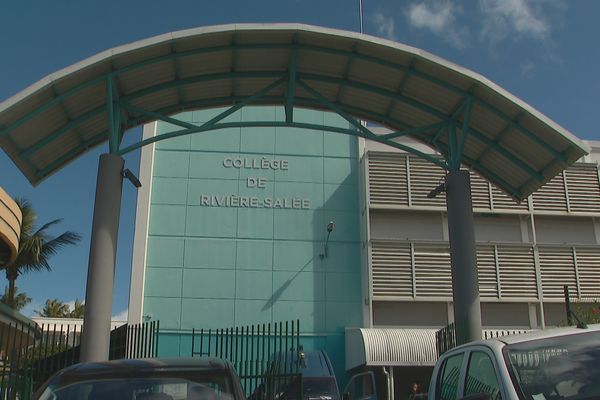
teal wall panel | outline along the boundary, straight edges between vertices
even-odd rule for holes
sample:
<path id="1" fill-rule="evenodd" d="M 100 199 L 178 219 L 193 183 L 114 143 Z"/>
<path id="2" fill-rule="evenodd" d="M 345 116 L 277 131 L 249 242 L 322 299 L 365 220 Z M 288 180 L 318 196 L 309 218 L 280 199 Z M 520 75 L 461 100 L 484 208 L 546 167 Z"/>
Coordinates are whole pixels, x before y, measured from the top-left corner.
<path id="1" fill-rule="evenodd" d="M 216 298 L 209 301 L 204 298 L 183 298 L 181 309 L 181 329 L 188 330 L 195 328 L 214 329 L 230 327 L 234 325 L 234 300 L 230 299 L 222 299 Z"/>
<path id="2" fill-rule="evenodd" d="M 238 270 L 252 269 L 253 270 L 272 270 L 273 264 L 273 246 L 274 242 L 270 240 L 237 240 L 236 266 Z"/>
<path id="3" fill-rule="evenodd" d="M 157 204 L 152 206 L 150 213 L 149 230 L 149 235 L 183 235 L 185 231 L 186 221 L 186 208 L 182 206 L 168 205 L 161 205 Z"/>
<path id="4" fill-rule="evenodd" d="M 146 264 L 147 267 L 153 266 L 158 267 L 179 267 L 183 266 L 184 254 L 184 240 L 181 238 L 176 238 L 156 236 L 152 236 L 148 238 L 148 245 Z"/>
<path id="5" fill-rule="evenodd" d="M 181 314 L 182 302 L 181 298 L 157 297 L 145 296 L 144 301 L 144 306 L 143 315 L 151 319 L 160 321 L 160 328 L 168 330 L 177 329 L 181 329 Z"/>
<path id="6" fill-rule="evenodd" d="M 343 370 L 343 329 L 347 326 L 360 326 L 362 315 L 358 181 L 358 147 L 356 137 L 317 130 L 278 128 L 237 128 L 192 135 L 157 143 L 154 158 L 143 314 L 161 320 L 161 329 L 170 330 L 160 345 L 160 354 L 188 356 L 191 351 L 190 329 L 212 329 L 300 319 L 305 349 L 327 349 L 337 368 Z M 227 117 L 226 121 L 285 120 L 284 107 L 247 107 Z M 295 109 L 294 121 L 348 127 L 349 123 L 337 115 L 309 110 Z M 188 121 L 198 124 L 208 121 L 225 109 L 214 109 L 181 114 Z M 336 222 L 328 243 L 328 257 L 323 256 L 328 221 Z M 179 128 L 160 122 L 157 127 L 161 133 Z"/>
<path id="7" fill-rule="evenodd" d="M 202 132 L 191 136 L 191 145 L 190 143 L 191 150 L 212 151 L 217 151 L 238 152 L 240 148 L 240 142 L 241 128 L 226 128 L 215 131 Z"/>
<path id="8" fill-rule="evenodd" d="M 165 268 L 149 267 L 146 269 L 145 280 L 145 293 L 147 296 L 160 297 L 172 297 L 179 298 L 182 294 L 182 284 L 183 270 L 180 268 Z"/>
<path id="9" fill-rule="evenodd" d="M 223 269 L 185 269 L 183 275 L 183 296 L 186 298 L 233 299 L 235 296 L 235 271 Z"/>
<path id="10" fill-rule="evenodd" d="M 188 176 L 190 164 L 190 156 L 188 152 L 156 150 L 154 157 L 154 177 L 180 177 L 187 178 Z"/>
<path id="11" fill-rule="evenodd" d="M 222 268 L 231 269 L 235 268 L 236 262 L 236 242 L 228 240 L 204 238 L 187 238 L 185 242 L 184 264 L 185 268 Z"/>
<path id="12" fill-rule="evenodd" d="M 152 186 L 152 198 L 154 204 L 161 204 L 182 205 L 186 204 L 188 191 L 188 180 L 185 178 L 173 178 L 157 177 L 153 179 Z"/>

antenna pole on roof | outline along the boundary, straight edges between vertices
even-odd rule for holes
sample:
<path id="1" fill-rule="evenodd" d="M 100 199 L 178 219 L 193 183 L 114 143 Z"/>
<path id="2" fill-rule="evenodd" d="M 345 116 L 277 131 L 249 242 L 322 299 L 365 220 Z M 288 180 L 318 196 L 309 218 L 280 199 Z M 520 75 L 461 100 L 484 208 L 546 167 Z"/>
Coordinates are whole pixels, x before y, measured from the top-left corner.
<path id="1" fill-rule="evenodd" d="M 360 33 L 364 33 L 363 24 L 363 9 L 362 0 L 359 0 L 359 11 Z"/>

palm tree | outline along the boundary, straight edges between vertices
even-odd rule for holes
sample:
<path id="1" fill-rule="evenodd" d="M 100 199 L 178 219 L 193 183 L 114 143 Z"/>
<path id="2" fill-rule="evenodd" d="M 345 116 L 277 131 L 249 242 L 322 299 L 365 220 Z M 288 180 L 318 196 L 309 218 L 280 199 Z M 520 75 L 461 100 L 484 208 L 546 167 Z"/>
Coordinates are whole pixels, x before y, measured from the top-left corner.
<path id="1" fill-rule="evenodd" d="M 63 233 L 55 238 L 51 238 L 47 231 L 51 227 L 61 222 L 61 220 L 57 219 L 43 225 L 39 229 L 35 230 L 35 224 L 37 219 L 37 215 L 28 201 L 24 199 L 14 199 L 22 211 L 21 233 L 19 241 L 19 250 L 15 260 L 3 266 L 9 283 L 8 298 L 7 296 L 8 305 L 14 308 L 15 304 L 15 282 L 19 275 L 31 271 L 52 270 L 49 261 L 50 256 L 56 254 L 58 250 L 67 245 L 76 244 L 81 238 L 79 234 L 69 231 Z"/>
<path id="2" fill-rule="evenodd" d="M 18 288 L 15 286 L 15 294 L 13 307 L 16 311 L 20 311 L 22 309 L 32 301 L 32 298 L 28 296 L 25 292 L 18 292 Z M 8 304 L 8 287 L 6 287 L 4 293 L 0 298 L 0 301 L 5 304 Z"/>
<path id="3" fill-rule="evenodd" d="M 69 305 L 57 299 L 47 299 L 44 307 L 41 311 L 37 310 L 33 311 L 41 317 L 56 318 L 63 318 L 68 317 L 69 313 Z"/>
<path id="4" fill-rule="evenodd" d="M 77 299 L 76 298 L 73 309 L 69 312 L 68 317 L 71 318 L 76 318 L 81 319 L 84 317 L 85 305 L 81 300 Z"/>

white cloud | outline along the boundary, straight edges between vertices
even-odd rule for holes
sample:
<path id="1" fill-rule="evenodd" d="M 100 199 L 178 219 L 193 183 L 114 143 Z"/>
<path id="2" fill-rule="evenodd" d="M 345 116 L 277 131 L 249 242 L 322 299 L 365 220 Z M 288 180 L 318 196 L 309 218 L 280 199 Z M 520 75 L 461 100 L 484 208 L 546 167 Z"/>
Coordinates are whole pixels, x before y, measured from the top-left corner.
<path id="1" fill-rule="evenodd" d="M 111 317 L 112 320 L 117 321 L 126 321 L 128 318 L 128 309 L 126 309 L 122 311 Z"/>
<path id="2" fill-rule="evenodd" d="M 510 38 L 517 38 L 528 37 L 540 41 L 544 41 L 549 38 L 551 31 L 551 25 L 548 21 L 548 17 L 544 13 L 539 1 L 531 0 L 479 0 L 482 17 L 482 21 L 483 25 L 479 35 L 481 39 L 493 45 Z M 543 5 L 554 3 L 559 6 L 563 1 L 557 0 L 545 1 Z"/>
<path id="3" fill-rule="evenodd" d="M 535 63 L 533 61 L 529 60 L 524 62 L 520 64 L 520 71 L 522 76 L 527 77 L 531 77 L 536 67 Z"/>
<path id="4" fill-rule="evenodd" d="M 467 46 L 469 37 L 469 29 L 465 26 L 457 23 L 457 18 L 462 12 L 462 8 L 456 5 L 457 3 L 449 1 L 422 1 L 410 4 L 406 13 L 409 25 L 415 28 L 427 30 L 441 38 L 455 48 L 462 49 Z"/>
<path id="5" fill-rule="evenodd" d="M 392 40 L 396 40 L 395 31 L 395 27 L 394 18 L 386 16 L 380 12 L 376 12 L 371 18 L 377 27 L 378 36 L 379 35 L 388 39 Z"/>

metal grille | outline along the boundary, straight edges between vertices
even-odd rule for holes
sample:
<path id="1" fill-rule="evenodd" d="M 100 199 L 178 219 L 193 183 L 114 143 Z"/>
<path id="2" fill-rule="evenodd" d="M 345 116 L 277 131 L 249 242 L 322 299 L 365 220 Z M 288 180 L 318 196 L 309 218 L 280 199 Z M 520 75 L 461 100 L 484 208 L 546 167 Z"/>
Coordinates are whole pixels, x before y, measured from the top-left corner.
<path id="1" fill-rule="evenodd" d="M 472 205 L 474 209 L 491 210 L 490 191 L 490 186 L 488 182 L 478 174 L 470 171 L 470 177 L 472 200 Z"/>
<path id="2" fill-rule="evenodd" d="M 411 254 L 411 248 L 409 243 L 372 242 L 372 264 L 373 294 L 374 298 L 389 296 L 405 297 L 409 297 L 413 296 L 413 284 Z"/>
<path id="3" fill-rule="evenodd" d="M 388 155 L 374 154 L 370 153 L 368 157 L 369 173 L 369 183 L 370 203 L 373 205 L 395 205 L 408 206 L 408 186 L 406 162 L 406 155 Z"/>
<path id="4" fill-rule="evenodd" d="M 223 329 L 192 329 L 191 355 L 216 357 L 230 361 L 239 375 L 243 389 L 248 397 L 257 400 L 269 400 L 291 396 L 291 398 L 302 399 L 302 378 L 300 368 L 302 349 L 300 342 L 300 321 L 296 320 L 283 322 L 253 325 Z"/>
<path id="5" fill-rule="evenodd" d="M 479 289 L 481 298 L 499 298 L 496 264 L 495 250 L 493 245 L 479 245 L 477 248 L 477 257 L 478 271 Z"/>
<path id="6" fill-rule="evenodd" d="M 560 211 L 564 212 L 568 211 L 567 194 L 565 189 L 563 172 L 561 173 L 536 191 L 532 196 L 534 209 L 538 211 Z"/>
<path id="7" fill-rule="evenodd" d="M 443 245 L 429 244 L 416 244 L 414 246 L 414 254 L 416 285 L 416 296 L 421 297 L 452 297 L 452 286 L 449 248 Z"/>
<path id="8" fill-rule="evenodd" d="M 415 156 L 409 156 L 410 171 L 411 195 L 412 205 L 417 206 L 427 206 L 446 207 L 445 193 L 441 193 L 434 198 L 427 198 L 427 194 L 432 190 L 445 181 L 445 171 L 436 165 Z"/>
<path id="9" fill-rule="evenodd" d="M 600 299 L 600 248 L 583 248 L 579 247 L 575 249 L 580 283 L 580 296 L 583 298 L 587 298 Z"/>
<path id="10" fill-rule="evenodd" d="M 503 210 L 511 210 L 528 211 L 528 206 L 527 201 L 523 200 L 520 204 L 515 200 L 509 196 L 503 191 L 492 185 L 492 202 L 494 206 L 494 209 Z"/>
<path id="11" fill-rule="evenodd" d="M 600 185 L 598 171 L 598 166 L 590 164 L 577 164 L 565 171 L 570 205 L 571 211 L 576 212 L 600 212 Z"/>
<path id="12" fill-rule="evenodd" d="M 576 288 L 577 284 L 573 254 L 572 248 L 568 247 L 539 247 L 539 253 L 540 267 L 543 297 L 546 298 L 564 299 L 564 284 L 573 289 L 571 293 L 575 298 L 577 295 Z"/>
<path id="13" fill-rule="evenodd" d="M 537 291 L 536 278 L 533 249 L 531 247 L 519 246 L 498 246 L 498 256 L 501 296 L 508 298 L 537 298 L 538 294 Z"/>

